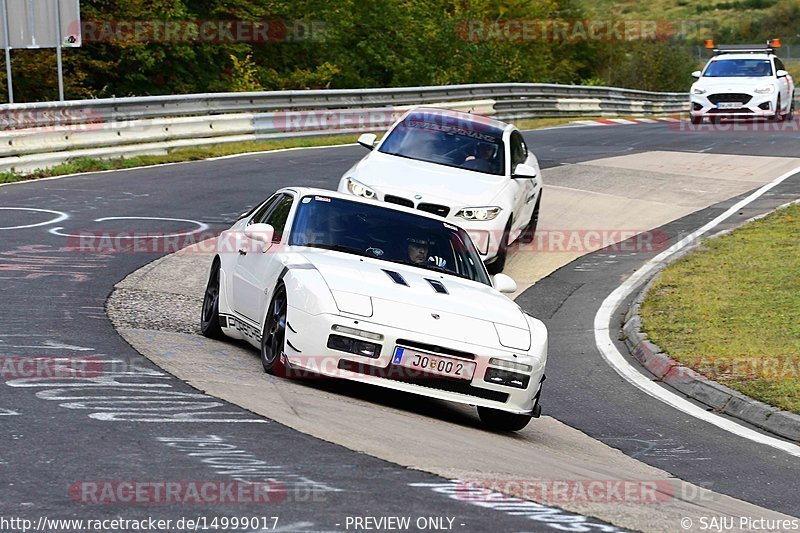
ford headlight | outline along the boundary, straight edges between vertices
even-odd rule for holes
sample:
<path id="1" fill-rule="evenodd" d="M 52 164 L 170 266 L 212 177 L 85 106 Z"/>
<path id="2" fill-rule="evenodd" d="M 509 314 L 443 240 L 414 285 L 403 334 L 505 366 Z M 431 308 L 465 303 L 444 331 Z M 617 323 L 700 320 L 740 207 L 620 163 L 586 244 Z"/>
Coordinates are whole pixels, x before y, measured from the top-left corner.
<path id="1" fill-rule="evenodd" d="M 760 94 L 770 94 L 774 92 L 774 86 L 770 85 L 766 86 L 764 86 L 756 88 L 753 92 Z"/>
<path id="2" fill-rule="evenodd" d="M 699 95 L 704 94 L 708 91 L 706 90 L 698 87 L 694 87 L 691 92 L 694 94 Z"/>
<path id="3" fill-rule="evenodd" d="M 492 206 L 488 207 L 469 207 L 459 210 L 455 216 L 470 220 L 482 221 L 487 220 L 492 220 L 496 218 L 502 210 L 501 207 Z"/>
<path id="4" fill-rule="evenodd" d="M 368 198 L 375 198 L 377 193 L 365 185 L 351 178 L 347 178 L 347 188 L 350 193 L 357 196 Z"/>

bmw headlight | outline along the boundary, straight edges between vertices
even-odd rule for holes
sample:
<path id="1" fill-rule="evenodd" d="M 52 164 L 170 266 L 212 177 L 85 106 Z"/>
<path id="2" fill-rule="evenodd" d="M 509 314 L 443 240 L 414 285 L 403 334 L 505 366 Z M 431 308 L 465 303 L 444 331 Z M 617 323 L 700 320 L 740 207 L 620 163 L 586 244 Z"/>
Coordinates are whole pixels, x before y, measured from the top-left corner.
<path id="1" fill-rule="evenodd" d="M 765 86 L 759 87 L 754 90 L 755 93 L 762 94 L 770 94 L 774 92 L 774 86 L 772 85 L 769 85 Z"/>
<path id="2" fill-rule="evenodd" d="M 691 92 L 694 94 L 699 95 L 704 94 L 708 91 L 706 90 L 698 87 L 694 87 Z"/>
<path id="3" fill-rule="evenodd" d="M 347 188 L 350 193 L 357 196 L 368 198 L 375 198 L 377 193 L 365 185 L 351 178 L 347 178 Z"/>
<path id="4" fill-rule="evenodd" d="M 491 206 L 487 207 L 469 207 L 459 210 L 455 216 L 470 220 L 482 221 L 487 220 L 493 220 L 498 216 L 502 209 L 501 207 Z"/>

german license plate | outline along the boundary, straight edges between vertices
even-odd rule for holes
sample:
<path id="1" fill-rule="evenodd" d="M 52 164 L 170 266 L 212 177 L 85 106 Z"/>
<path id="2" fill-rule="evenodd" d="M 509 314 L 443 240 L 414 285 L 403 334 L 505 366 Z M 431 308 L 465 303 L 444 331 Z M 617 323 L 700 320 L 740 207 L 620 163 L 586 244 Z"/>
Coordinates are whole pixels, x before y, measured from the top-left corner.
<path id="1" fill-rule="evenodd" d="M 742 104 L 738 102 L 720 102 L 716 105 L 718 109 L 737 109 L 743 106 L 742 105 Z"/>
<path id="2" fill-rule="evenodd" d="M 476 367 L 476 363 L 438 355 L 434 355 L 396 346 L 393 359 L 393 364 L 418 371 L 421 373 L 431 374 L 458 379 L 471 380 L 475 372 Z"/>

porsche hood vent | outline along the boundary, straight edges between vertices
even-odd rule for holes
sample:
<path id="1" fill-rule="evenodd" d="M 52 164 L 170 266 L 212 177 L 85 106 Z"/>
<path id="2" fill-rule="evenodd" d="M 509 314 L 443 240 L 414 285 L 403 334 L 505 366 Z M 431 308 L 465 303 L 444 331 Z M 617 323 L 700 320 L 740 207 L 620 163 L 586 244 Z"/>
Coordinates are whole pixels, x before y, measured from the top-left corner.
<path id="1" fill-rule="evenodd" d="M 440 281 L 426 278 L 425 279 L 437 293 L 444 294 L 450 294 L 445 287 Z"/>
<path id="2" fill-rule="evenodd" d="M 406 286 L 409 286 L 405 279 L 404 279 L 400 273 L 393 271 L 382 269 L 395 283 Z"/>
<path id="3" fill-rule="evenodd" d="M 397 284 L 409 287 L 409 284 L 403 276 L 397 271 L 382 269 L 383 272 Z M 442 282 L 438 280 L 428 278 L 424 278 L 427 283 L 431 286 L 436 293 L 443 294 L 449 294 L 449 292 Z"/>

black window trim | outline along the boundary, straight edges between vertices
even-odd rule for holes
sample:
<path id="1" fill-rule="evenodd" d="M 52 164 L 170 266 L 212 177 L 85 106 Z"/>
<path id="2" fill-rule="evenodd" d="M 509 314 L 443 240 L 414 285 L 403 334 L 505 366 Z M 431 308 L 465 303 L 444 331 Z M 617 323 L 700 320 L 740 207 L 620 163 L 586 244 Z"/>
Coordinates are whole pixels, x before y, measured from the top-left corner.
<path id="1" fill-rule="evenodd" d="M 280 243 L 287 232 L 286 229 L 292 215 L 292 210 L 295 204 L 295 197 L 294 195 L 284 191 L 267 212 L 264 216 L 264 223 L 269 223 L 266 222 L 278 206 L 287 198 L 291 202 L 288 211 L 286 215 L 286 219 L 280 233 L 280 238 L 275 239 L 277 232 L 273 235 L 272 243 Z"/>
<path id="2" fill-rule="evenodd" d="M 273 205 L 269 206 L 262 216 L 263 217 L 267 217 L 274 207 L 274 206 L 285 193 L 276 192 L 265 200 L 252 209 L 248 215 L 246 215 L 249 219 L 246 225 L 248 226 L 252 224 L 257 223 L 256 216 L 259 210 L 264 207 L 271 202 L 273 202 Z"/>

